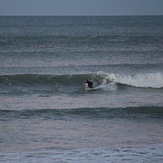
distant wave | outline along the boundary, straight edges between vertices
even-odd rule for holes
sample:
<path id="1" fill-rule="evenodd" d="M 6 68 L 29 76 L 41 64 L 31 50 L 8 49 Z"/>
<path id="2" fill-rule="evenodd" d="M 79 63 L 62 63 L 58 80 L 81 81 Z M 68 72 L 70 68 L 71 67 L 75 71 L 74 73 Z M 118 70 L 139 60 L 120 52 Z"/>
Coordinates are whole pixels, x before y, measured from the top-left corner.
<path id="1" fill-rule="evenodd" d="M 50 119 L 54 119 L 66 118 L 101 118 L 125 118 L 130 119 L 137 118 L 135 119 L 144 118 L 161 118 L 162 120 L 163 116 L 162 107 L 154 106 L 146 106 L 142 107 L 136 107 L 116 108 L 84 108 L 64 109 L 45 109 L 25 110 L 16 110 L 18 111 L 10 110 L 0 110 L 0 121 L 7 121 L 15 119 L 28 119 L 35 118 Z"/>
<path id="2" fill-rule="evenodd" d="M 159 72 L 157 73 L 142 73 L 131 76 L 131 75 L 116 74 L 112 73 L 108 73 L 102 72 L 101 71 L 97 73 L 95 77 L 98 79 L 96 80 L 101 80 L 102 83 L 107 84 L 109 82 L 124 84 L 130 86 L 145 88 L 163 88 L 163 74 Z"/>

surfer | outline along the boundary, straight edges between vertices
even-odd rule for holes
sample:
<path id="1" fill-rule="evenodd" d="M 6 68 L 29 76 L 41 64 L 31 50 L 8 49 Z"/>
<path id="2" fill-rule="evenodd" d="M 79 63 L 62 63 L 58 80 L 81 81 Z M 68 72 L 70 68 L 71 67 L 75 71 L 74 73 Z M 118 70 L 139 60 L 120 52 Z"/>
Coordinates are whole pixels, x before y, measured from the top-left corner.
<path id="1" fill-rule="evenodd" d="M 84 87 L 85 91 L 88 91 L 93 90 L 93 82 L 88 80 L 87 79 L 84 83 Z"/>

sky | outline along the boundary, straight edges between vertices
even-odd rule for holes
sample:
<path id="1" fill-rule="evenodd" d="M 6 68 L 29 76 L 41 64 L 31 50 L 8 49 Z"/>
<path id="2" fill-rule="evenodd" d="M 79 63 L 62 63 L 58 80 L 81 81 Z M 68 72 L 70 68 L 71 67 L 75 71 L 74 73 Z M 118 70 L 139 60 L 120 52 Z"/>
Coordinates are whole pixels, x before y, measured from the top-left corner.
<path id="1" fill-rule="evenodd" d="M 56 16 L 80 16 L 91 15 L 89 16 L 98 15 L 163 15 L 163 0 L 0 0 L 0 15 L 6 15 L 35 16 L 49 16 L 47 15 Z"/>

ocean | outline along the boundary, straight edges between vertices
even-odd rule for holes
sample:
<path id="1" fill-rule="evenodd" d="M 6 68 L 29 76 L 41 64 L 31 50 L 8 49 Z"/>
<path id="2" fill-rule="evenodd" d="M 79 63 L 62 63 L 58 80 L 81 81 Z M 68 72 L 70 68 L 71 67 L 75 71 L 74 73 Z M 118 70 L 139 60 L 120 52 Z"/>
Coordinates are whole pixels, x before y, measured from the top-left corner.
<path id="1" fill-rule="evenodd" d="M 88 163 L 124 162 L 151 163 L 155 162 L 159 163 L 163 163 L 163 47 L 163 16 L 85 16 L 39 17 L 0 16 L 0 21 L 0 162 L 26 162 L 30 163 L 39 162 L 48 162 L 71 163 L 77 162 Z M 85 80 L 92 80 L 95 91 L 84 92 L 83 84 Z"/>

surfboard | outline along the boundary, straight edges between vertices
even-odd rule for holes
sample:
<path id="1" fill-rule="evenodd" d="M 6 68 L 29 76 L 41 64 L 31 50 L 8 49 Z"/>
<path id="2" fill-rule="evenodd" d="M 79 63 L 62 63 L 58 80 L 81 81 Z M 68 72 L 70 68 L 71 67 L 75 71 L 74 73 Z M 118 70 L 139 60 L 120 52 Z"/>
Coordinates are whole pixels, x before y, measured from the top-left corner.
<path id="1" fill-rule="evenodd" d="M 93 88 L 85 87 L 84 86 L 84 91 L 88 92 L 89 91 L 96 91 L 102 88 L 99 86 L 96 87 L 91 87 Z"/>
<path id="2" fill-rule="evenodd" d="M 83 89 L 87 92 L 88 91 L 95 91 L 97 89 L 93 88 L 86 87 Z"/>

